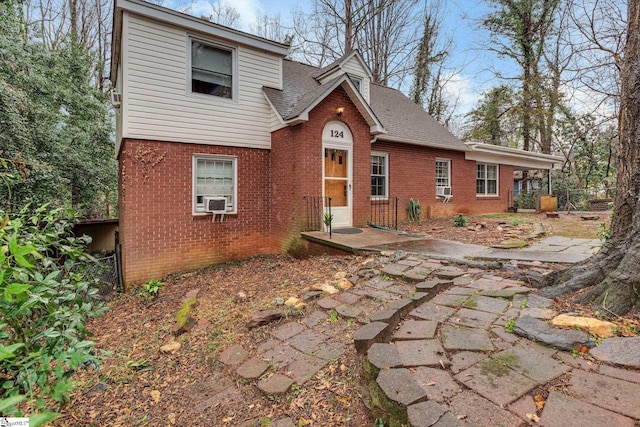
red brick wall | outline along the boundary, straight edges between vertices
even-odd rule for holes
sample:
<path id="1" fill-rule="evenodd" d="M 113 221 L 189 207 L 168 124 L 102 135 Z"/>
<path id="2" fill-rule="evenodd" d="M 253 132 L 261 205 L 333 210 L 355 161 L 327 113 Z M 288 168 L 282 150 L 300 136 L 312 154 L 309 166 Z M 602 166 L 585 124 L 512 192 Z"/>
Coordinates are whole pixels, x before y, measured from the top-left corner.
<path id="1" fill-rule="evenodd" d="M 428 216 L 439 217 L 453 216 L 459 213 L 470 214 L 477 214 L 503 212 L 508 208 L 508 191 L 513 188 L 513 166 L 499 165 L 499 197 L 481 197 L 476 195 L 476 162 L 465 160 L 464 153 L 406 144 L 391 143 L 377 141 L 371 147 L 372 151 L 389 153 L 389 196 L 399 198 L 398 211 L 400 221 L 406 220 L 406 207 L 410 198 L 418 199 L 421 203 L 424 219 Z M 449 159 L 451 163 L 451 183 L 453 197 L 448 204 L 443 203 L 441 198 L 435 197 L 435 164 L 436 158 Z"/>
<path id="2" fill-rule="evenodd" d="M 212 264 L 264 253 L 273 253 L 277 250 L 269 230 L 269 197 L 270 179 L 268 150 L 133 140 L 123 140 L 123 150 L 119 156 L 120 178 L 120 234 L 123 247 L 125 283 L 138 283 L 154 278 L 160 278 L 169 273 L 191 270 Z M 238 176 L 238 187 L 237 214 L 225 216 L 224 222 L 211 223 L 212 215 L 192 215 L 192 157 L 193 153 L 229 155 L 237 156 Z"/>
<path id="3" fill-rule="evenodd" d="M 370 138 L 369 127 L 347 95 L 342 89 L 338 88 L 310 112 L 309 121 L 296 126 L 282 129 L 272 133 L 271 169 L 272 173 L 272 233 L 280 243 L 281 250 L 286 250 L 306 224 L 306 216 L 304 196 L 322 197 L 322 169 L 323 165 L 322 132 L 327 123 L 335 120 L 344 122 L 349 128 L 353 137 L 353 224 L 358 225 L 365 225 L 369 219 L 370 169 Z M 345 108 L 341 117 L 337 116 L 336 109 L 339 105 Z"/>
<path id="4" fill-rule="evenodd" d="M 124 139 L 120 157 L 120 234 L 123 245 L 125 282 L 129 283 L 141 282 L 171 273 L 195 269 L 208 265 L 254 255 L 284 251 L 296 246 L 299 233 L 306 225 L 305 196 L 322 196 L 322 131 L 327 123 L 334 120 L 342 121 L 350 128 L 353 138 L 353 225 L 365 226 L 370 218 L 370 150 L 389 153 L 390 195 L 399 198 L 399 220 L 406 219 L 406 206 L 410 198 L 419 199 L 426 215 L 452 216 L 458 213 L 474 214 L 506 211 L 508 190 L 513 187 L 513 167 L 500 165 L 499 197 L 477 197 L 475 193 L 476 162 L 464 160 L 464 154 L 406 144 L 370 143 L 369 127 L 345 92 L 339 87 L 310 112 L 308 122 L 272 133 L 272 150 L 266 150 Z M 192 215 L 192 157 L 194 153 L 238 156 L 238 187 L 237 214 L 225 216 L 225 222 L 211 223 L 211 215 Z M 447 205 L 435 196 L 435 158 L 451 159 L 453 199 Z M 338 106 L 346 108 L 340 118 L 335 112 Z"/>

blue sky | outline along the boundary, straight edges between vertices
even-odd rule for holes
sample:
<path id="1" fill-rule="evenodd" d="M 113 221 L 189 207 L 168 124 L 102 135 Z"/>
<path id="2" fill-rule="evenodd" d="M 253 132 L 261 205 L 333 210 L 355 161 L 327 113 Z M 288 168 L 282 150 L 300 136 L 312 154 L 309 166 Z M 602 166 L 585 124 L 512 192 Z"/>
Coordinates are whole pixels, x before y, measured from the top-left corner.
<path id="1" fill-rule="evenodd" d="M 451 59 L 451 66 L 455 69 L 455 73 L 448 86 L 451 96 L 457 99 L 458 105 L 457 114 L 464 114 L 472 108 L 483 91 L 500 83 L 491 72 L 492 68 L 511 69 L 513 65 L 506 63 L 481 47 L 487 40 L 487 33 L 480 29 L 479 20 L 489 11 L 482 0 L 446 0 L 441 2 L 444 9 L 443 32 L 452 36 L 454 41 L 453 55 Z M 249 26 L 263 10 L 271 14 L 279 14 L 284 23 L 289 21 L 291 11 L 298 7 L 304 10 L 309 10 L 313 0 L 220 0 L 230 2 L 240 14 L 240 29 L 248 31 Z M 198 16 L 211 14 L 211 3 L 216 0 L 163 0 L 163 6 L 183 11 L 188 6 L 188 13 Z"/>

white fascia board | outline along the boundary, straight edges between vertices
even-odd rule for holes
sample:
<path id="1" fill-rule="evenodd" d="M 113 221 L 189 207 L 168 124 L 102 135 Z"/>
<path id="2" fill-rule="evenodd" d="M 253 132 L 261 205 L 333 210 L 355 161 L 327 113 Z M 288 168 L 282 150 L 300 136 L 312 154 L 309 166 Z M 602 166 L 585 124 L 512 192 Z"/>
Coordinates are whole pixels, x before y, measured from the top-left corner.
<path id="1" fill-rule="evenodd" d="M 469 160 L 487 163 L 504 164 L 527 169 L 552 169 L 554 165 L 565 161 L 562 157 L 545 154 L 535 153 L 511 148 L 479 143 L 469 143 L 468 146 L 473 150 L 465 153 L 465 158 Z"/>
<path id="2" fill-rule="evenodd" d="M 361 66 L 365 71 L 369 79 L 373 81 L 373 76 L 371 70 L 362 57 L 359 51 L 355 49 L 341 59 L 335 66 L 328 69 L 321 74 L 315 77 L 317 80 L 321 80 L 326 77 L 333 73 L 335 73 L 339 70 L 343 70 L 344 64 L 350 60 L 354 56 L 356 56 Z"/>
<path id="3" fill-rule="evenodd" d="M 114 7 L 113 13 L 112 26 L 112 39 L 110 69 L 110 79 L 112 86 L 115 86 L 117 77 L 117 67 L 120 61 L 120 53 L 122 41 L 121 42 L 122 32 L 122 11 Z"/>
<path id="4" fill-rule="evenodd" d="M 280 123 L 284 124 L 286 122 L 274 106 L 268 96 L 263 92 L 263 96 L 278 119 Z"/>
<path id="5" fill-rule="evenodd" d="M 139 0 L 116 0 L 116 8 L 126 10 L 151 19 L 184 28 L 217 38 L 221 38 L 239 44 L 244 45 L 286 57 L 289 51 L 289 46 L 246 33 L 241 31 L 226 27 L 163 7 L 154 4 Z"/>

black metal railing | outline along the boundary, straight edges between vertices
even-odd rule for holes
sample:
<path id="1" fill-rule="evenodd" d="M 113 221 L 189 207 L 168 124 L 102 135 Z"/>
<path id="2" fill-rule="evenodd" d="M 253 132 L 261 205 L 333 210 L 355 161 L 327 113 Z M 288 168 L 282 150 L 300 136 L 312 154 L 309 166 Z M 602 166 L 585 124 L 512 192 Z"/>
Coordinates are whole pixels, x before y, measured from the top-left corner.
<path id="1" fill-rule="evenodd" d="M 370 199 L 370 224 L 374 226 L 383 227 L 398 230 L 398 197 L 390 197 L 385 199 L 378 199 L 374 198 Z"/>
<path id="2" fill-rule="evenodd" d="M 306 222 L 305 231 L 321 231 L 324 225 L 328 222 L 328 229 L 331 236 L 331 221 L 327 221 L 330 217 L 332 220 L 331 203 L 331 197 L 311 196 L 304 196 L 303 199 L 305 200 Z"/>

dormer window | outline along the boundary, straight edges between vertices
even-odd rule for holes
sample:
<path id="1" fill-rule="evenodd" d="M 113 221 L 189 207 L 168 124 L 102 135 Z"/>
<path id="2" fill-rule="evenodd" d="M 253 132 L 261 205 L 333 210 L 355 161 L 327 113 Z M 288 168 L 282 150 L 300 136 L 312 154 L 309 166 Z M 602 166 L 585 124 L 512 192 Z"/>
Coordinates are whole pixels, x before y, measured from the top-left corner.
<path id="1" fill-rule="evenodd" d="M 191 92 L 201 93 L 226 98 L 233 99 L 233 62 L 233 49 L 226 48 L 205 43 L 197 40 L 191 40 Z"/>
<path id="2" fill-rule="evenodd" d="M 362 93 L 362 85 L 363 79 L 360 77 L 349 74 L 350 79 L 351 79 L 358 91 L 358 92 Z"/>

